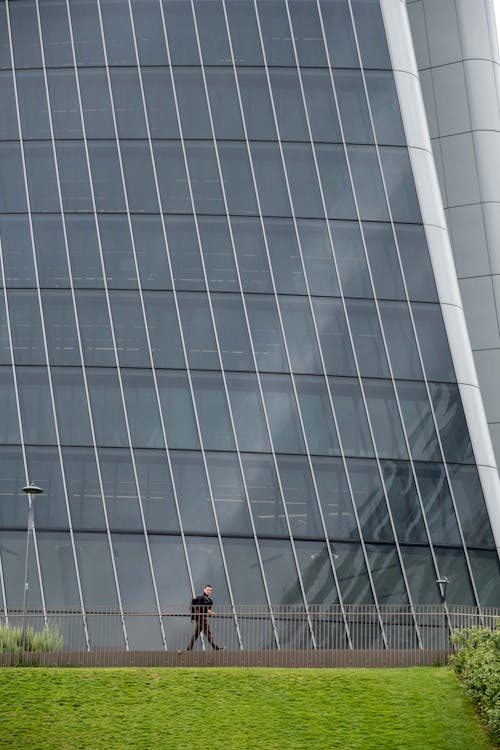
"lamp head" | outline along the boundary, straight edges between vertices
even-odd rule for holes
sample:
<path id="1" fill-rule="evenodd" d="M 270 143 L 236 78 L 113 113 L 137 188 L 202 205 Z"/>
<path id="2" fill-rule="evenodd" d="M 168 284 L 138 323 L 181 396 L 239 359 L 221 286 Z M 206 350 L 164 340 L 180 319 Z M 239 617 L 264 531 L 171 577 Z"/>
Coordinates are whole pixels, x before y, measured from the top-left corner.
<path id="1" fill-rule="evenodd" d="M 45 493 L 44 492 L 44 490 L 38 486 L 33 484 L 28 484 L 28 485 L 22 488 L 22 491 L 27 494 L 33 495 L 37 495 Z"/>

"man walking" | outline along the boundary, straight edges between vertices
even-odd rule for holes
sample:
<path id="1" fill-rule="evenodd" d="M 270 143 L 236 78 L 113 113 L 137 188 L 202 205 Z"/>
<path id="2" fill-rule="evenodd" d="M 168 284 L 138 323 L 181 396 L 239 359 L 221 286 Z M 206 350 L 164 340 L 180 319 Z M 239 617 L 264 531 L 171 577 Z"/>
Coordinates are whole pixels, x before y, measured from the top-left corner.
<path id="1" fill-rule="evenodd" d="M 202 594 L 194 599 L 192 605 L 192 619 L 196 622 L 196 626 L 186 650 L 192 650 L 198 637 L 203 633 L 214 650 L 223 650 L 224 648 L 215 644 L 213 640 L 208 620 L 208 616 L 213 614 L 212 608 L 213 602 L 211 595 L 213 590 L 211 585 L 207 584 L 204 588 Z"/>

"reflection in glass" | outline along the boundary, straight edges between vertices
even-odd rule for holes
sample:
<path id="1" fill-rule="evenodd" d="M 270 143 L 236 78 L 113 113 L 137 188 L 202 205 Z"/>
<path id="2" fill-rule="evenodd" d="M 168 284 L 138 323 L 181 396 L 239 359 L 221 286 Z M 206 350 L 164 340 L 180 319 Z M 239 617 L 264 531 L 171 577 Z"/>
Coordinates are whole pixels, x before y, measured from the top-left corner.
<path id="1" fill-rule="evenodd" d="M 307 458 L 303 456 L 278 456 L 277 461 L 289 524 L 292 535 L 296 537 L 322 537 L 323 533 L 319 515 L 316 495 Z"/>

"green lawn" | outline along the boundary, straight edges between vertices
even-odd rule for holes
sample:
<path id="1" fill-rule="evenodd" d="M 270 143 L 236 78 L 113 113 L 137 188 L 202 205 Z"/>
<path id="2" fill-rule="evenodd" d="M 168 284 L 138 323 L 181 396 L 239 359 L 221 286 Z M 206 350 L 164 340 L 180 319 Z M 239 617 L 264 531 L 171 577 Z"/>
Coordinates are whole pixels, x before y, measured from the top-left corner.
<path id="1" fill-rule="evenodd" d="M 302 670 L 252 669 L 82 669 L 7 668 L 0 671 L 0 747 L 18 750 L 299 750 L 469 750 L 492 749 L 485 734 L 453 673 L 446 668 Z"/>

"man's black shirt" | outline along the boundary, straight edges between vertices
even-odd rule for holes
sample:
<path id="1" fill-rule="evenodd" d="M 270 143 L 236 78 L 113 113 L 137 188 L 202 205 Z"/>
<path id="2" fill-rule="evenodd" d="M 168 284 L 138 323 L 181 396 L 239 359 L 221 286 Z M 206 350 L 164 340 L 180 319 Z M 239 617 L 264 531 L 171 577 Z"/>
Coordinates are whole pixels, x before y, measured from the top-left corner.
<path id="1" fill-rule="evenodd" d="M 194 606 L 195 608 L 195 613 L 201 615 L 206 615 L 213 605 L 213 600 L 205 594 L 199 595 L 201 596 L 196 597 Z"/>

